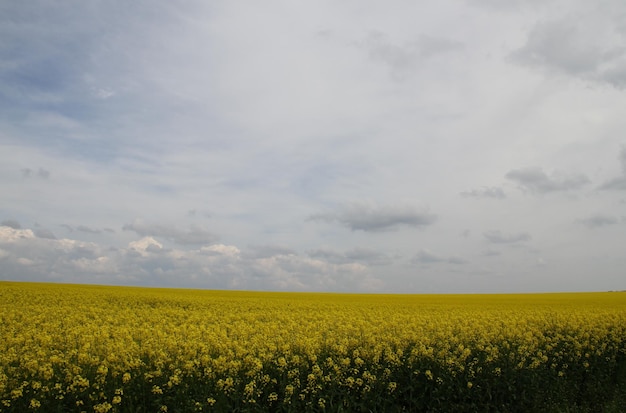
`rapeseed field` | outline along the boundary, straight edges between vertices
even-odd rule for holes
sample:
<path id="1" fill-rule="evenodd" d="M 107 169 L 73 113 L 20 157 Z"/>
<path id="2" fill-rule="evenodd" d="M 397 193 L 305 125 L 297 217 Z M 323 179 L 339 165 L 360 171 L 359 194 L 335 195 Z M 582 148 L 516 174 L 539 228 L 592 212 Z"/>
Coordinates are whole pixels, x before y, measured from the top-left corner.
<path id="1" fill-rule="evenodd" d="M 626 293 L 531 294 L 527 295 L 381 295 L 233 292 L 0 282 L 0 412 L 392 412 L 574 412 L 623 409 L 626 381 Z"/>

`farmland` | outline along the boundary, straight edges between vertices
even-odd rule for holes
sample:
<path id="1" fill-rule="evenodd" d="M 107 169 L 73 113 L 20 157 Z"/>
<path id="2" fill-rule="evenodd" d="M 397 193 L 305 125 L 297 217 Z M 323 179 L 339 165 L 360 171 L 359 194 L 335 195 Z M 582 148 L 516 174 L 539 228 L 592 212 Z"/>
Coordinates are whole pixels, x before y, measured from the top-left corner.
<path id="1" fill-rule="evenodd" d="M 378 295 L 213 291 L 0 282 L 0 411 L 84 412 L 228 412 L 374 411 L 455 412 L 593 411 L 597 408 L 623 410 L 626 381 L 626 292 L 498 295 Z"/>

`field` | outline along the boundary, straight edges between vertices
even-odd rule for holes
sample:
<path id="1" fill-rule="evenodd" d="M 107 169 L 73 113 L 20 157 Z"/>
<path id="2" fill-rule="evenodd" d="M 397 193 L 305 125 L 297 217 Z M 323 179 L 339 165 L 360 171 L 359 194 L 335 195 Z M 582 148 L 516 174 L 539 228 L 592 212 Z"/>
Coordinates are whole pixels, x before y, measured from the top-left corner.
<path id="1" fill-rule="evenodd" d="M 134 288 L 0 282 L 0 412 L 212 412 L 401 412 L 553 412 L 626 411 L 626 293 L 533 294 L 525 295 L 371 295 L 237 292 Z"/>

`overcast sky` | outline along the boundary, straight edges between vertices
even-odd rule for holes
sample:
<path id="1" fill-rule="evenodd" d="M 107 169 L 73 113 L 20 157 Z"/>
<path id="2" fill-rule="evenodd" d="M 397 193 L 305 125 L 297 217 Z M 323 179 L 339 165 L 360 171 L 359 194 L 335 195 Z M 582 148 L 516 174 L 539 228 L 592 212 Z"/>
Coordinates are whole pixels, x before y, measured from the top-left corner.
<path id="1" fill-rule="evenodd" d="M 622 0 L 558 0 L 326 1 L 33 0 L 0 2 L 0 279 L 221 289 L 434 293 L 626 290 L 626 3 Z"/>

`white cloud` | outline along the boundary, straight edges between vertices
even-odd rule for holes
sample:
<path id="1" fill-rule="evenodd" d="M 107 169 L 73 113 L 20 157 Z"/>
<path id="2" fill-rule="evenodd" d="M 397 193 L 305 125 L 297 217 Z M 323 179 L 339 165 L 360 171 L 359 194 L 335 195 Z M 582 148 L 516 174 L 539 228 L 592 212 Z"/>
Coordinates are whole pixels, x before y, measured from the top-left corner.
<path id="1" fill-rule="evenodd" d="M 0 258 L 14 280 L 55 281 L 147 285 L 161 285 L 206 288 L 329 291 L 335 290 L 348 291 L 358 284 L 357 290 L 367 290 L 385 285 L 372 275 L 367 265 L 356 262 L 335 262 L 331 260 L 281 253 L 270 255 L 243 254 L 239 248 L 233 245 L 217 244 L 188 250 L 168 249 L 152 237 L 146 237 L 129 243 L 128 248 L 106 248 L 94 243 L 86 243 L 70 239 L 55 240 L 36 238 L 30 229 L 15 229 L 5 226 L 0 226 Z"/>
<path id="2" fill-rule="evenodd" d="M 148 256 L 150 252 L 154 252 L 159 251 L 163 249 L 163 245 L 151 237 L 145 237 L 139 240 L 129 243 L 128 247 L 132 250 L 139 252 L 143 256 Z"/>

